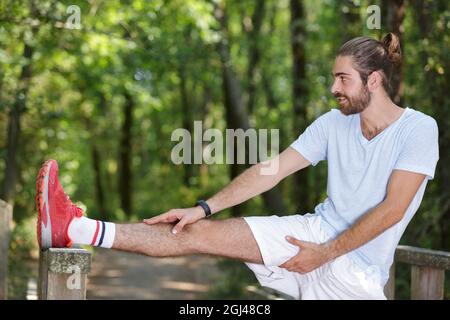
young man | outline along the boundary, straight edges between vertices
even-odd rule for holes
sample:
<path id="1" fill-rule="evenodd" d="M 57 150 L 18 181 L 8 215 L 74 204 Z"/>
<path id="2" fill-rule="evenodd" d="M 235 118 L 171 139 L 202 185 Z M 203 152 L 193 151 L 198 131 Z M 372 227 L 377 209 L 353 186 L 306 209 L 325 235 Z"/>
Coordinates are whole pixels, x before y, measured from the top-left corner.
<path id="1" fill-rule="evenodd" d="M 434 119 L 411 108 L 402 108 L 394 104 L 389 96 L 391 75 L 395 66 L 401 59 L 398 37 L 389 33 L 382 41 L 361 37 L 349 41 L 341 47 L 333 68 L 334 83 L 331 90 L 339 102 L 340 110 L 334 109 L 317 118 L 291 145 L 272 161 L 278 161 L 279 169 L 275 175 L 260 175 L 261 163 L 252 166 L 213 197 L 195 207 L 182 209 L 174 209 L 138 224 L 116 224 L 88 219 L 67 197 L 58 181 L 58 166 L 55 160 L 48 160 L 41 169 L 37 180 L 38 238 L 41 247 L 67 247 L 75 243 L 118 249 L 156 257 L 177 256 L 198 253 L 227 257 L 244 261 L 254 272 L 261 285 L 273 288 L 297 298 L 308 299 L 385 299 L 383 292 L 396 247 L 407 225 L 419 207 L 428 180 L 433 178 L 438 158 L 438 128 Z M 328 160 L 328 199 L 315 207 L 314 213 L 302 215 L 236 218 L 215 221 L 202 218 L 243 202 L 272 188 L 288 175 L 324 159 Z"/>

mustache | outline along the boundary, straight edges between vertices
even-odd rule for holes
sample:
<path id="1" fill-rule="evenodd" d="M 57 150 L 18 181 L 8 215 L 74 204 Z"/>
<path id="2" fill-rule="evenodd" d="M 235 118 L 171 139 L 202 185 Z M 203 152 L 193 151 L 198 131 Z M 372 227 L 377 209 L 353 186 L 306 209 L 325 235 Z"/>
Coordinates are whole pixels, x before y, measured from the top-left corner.
<path id="1" fill-rule="evenodd" d="M 334 94 L 333 92 L 333 96 L 336 98 L 342 98 L 340 97 L 348 99 L 348 97 L 343 94 L 339 92 L 335 92 Z"/>

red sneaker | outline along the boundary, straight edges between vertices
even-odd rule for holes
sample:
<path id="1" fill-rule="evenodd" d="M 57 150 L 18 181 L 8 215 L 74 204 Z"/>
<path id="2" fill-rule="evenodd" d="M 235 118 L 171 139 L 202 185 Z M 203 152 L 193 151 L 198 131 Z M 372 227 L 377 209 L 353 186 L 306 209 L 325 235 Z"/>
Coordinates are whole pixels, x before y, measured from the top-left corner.
<path id="1" fill-rule="evenodd" d="M 72 242 L 68 235 L 68 228 L 74 217 L 81 217 L 83 213 L 82 209 L 73 204 L 63 190 L 58 180 L 58 165 L 56 160 L 49 159 L 42 166 L 37 177 L 36 186 L 36 207 L 38 212 L 37 235 L 39 244 L 41 248 L 47 248 L 54 247 L 59 248 L 72 246 Z"/>

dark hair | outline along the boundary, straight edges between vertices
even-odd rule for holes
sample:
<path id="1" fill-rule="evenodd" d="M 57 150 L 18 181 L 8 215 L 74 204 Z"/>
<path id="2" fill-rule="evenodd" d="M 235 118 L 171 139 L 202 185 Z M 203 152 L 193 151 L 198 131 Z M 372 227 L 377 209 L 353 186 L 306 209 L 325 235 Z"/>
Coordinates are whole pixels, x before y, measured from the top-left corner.
<path id="1" fill-rule="evenodd" d="M 391 81 L 392 75 L 396 67 L 402 63 L 402 57 L 400 43 L 398 36 L 392 33 L 389 33 L 380 41 L 367 37 L 358 37 L 350 40 L 343 45 L 338 52 L 338 56 L 350 56 L 353 60 L 355 69 L 359 72 L 361 78 L 364 84 L 367 84 L 367 80 L 370 74 L 375 71 L 383 71 L 381 72 L 383 79 L 383 87 L 389 95 L 392 95 Z"/>

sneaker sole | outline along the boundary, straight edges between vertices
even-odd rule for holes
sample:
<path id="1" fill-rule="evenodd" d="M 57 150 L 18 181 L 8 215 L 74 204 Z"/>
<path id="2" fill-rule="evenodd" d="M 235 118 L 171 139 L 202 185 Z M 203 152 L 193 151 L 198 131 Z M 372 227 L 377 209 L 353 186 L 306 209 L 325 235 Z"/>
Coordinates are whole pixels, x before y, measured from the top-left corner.
<path id="1" fill-rule="evenodd" d="M 50 214 L 49 210 L 48 193 L 48 185 L 50 170 L 54 161 L 55 160 L 47 160 L 43 165 L 40 170 L 38 176 L 36 184 L 36 204 L 38 212 L 38 241 L 41 248 L 52 248 L 52 234 Z M 42 217 L 45 216 L 46 226 L 44 223 Z"/>

